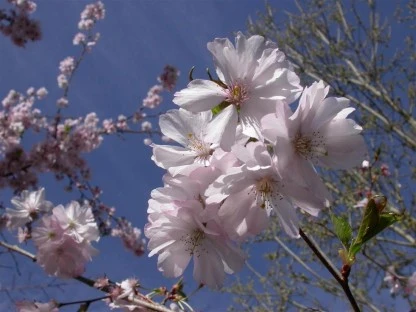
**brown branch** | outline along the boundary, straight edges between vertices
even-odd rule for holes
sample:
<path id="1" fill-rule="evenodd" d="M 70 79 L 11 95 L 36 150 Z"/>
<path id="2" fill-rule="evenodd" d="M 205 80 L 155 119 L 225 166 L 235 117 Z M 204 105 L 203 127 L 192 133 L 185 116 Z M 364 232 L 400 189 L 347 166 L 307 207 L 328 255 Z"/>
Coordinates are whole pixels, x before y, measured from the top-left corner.
<path id="1" fill-rule="evenodd" d="M 314 253 L 326 268 L 340 285 L 344 291 L 352 307 L 355 312 L 360 312 L 360 309 L 349 287 L 348 280 L 348 275 L 340 275 L 338 272 L 316 244 L 305 234 L 300 227 L 299 233 L 302 238 L 307 244 L 308 246 Z"/>
<path id="2" fill-rule="evenodd" d="M 161 312 L 173 312 L 173 311 L 161 305 L 152 302 L 148 302 L 138 298 L 134 298 L 131 300 L 127 300 L 135 304 L 145 307 L 154 311 Z M 36 263 L 36 256 L 29 252 L 23 249 L 16 245 L 11 245 L 0 240 L 0 246 L 2 246 L 10 251 L 15 252 L 24 256 L 30 259 Z M 94 288 L 95 281 L 82 276 L 78 276 L 73 278 L 82 283 Z M 100 289 L 104 292 L 107 292 L 103 289 Z"/>

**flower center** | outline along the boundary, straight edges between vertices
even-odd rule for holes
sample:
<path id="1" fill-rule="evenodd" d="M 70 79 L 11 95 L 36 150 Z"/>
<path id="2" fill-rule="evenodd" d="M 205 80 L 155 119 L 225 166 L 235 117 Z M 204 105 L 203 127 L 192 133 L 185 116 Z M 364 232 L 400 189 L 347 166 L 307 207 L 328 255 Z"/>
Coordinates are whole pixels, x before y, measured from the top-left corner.
<path id="1" fill-rule="evenodd" d="M 273 207 L 272 202 L 275 199 L 283 199 L 282 195 L 279 193 L 279 189 L 283 188 L 285 186 L 281 182 L 277 181 L 270 177 L 264 177 L 258 181 L 255 185 L 255 190 L 254 190 L 256 197 L 256 201 L 259 207 L 263 209 L 266 209 L 268 214 L 270 213 Z"/>
<path id="2" fill-rule="evenodd" d="M 302 156 L 304 159 L 309 160 L 316 163 L 320 157 L 328 155 L 324 138 L 319 131 L 315 131 L 310 135 L 303 135 L 300 133 L 297 134 L 292 142 L 295 150 L 297 154 Z"/>
<path id="3" fill-rule="evenodd" d="M 200 229 L 196 229 L 190 234 L 186 235 L 186 236 L 181 238 L 181 241 L 183 241 L 185 245 L 185 251 L 189 252 L 190 255 L 195 255 L 200 258 L 201 251 L 206 251 L 204 247 L 203 249 L 197 247 L 200 247 L 202 243 L 205 238 L 205 233 Z"/>
<path id="4" fill-rule="evenodd" d="M 48 239 L 52 239 L 51 240 L 55 239 L 57 235 L 56 234 L 55 232 L 48 232 L 47 235 Z"/>
<path id="5" fill-rule="evenodd" d="M 207 143 L 201 140 L 193 134 L 189 132 L 188 137 L 188 144 L 187 144 L 190 149 L 197 153 L 197 155 L 195 158 L 196 162 L 203 164 L 204 166 L 208 166 L 209 164 L 209 160 L 213 152 L 214 151 L 210 148 L 210 144 Z"/>
<path id="6" fill-rule="evenodd" d="M 72 230 L 76 229 L 77 225 L 75 221 L 74 220 L 70 220 L 69 225 L 68 223 L 68 228 Z"/>
<path id="7" fill-rule="evenodd" d="M 241 106 L 249 97 L 248 87 L 245 84 L 238 81 L 228 86 L 226 101 L 237 106 Z"/>

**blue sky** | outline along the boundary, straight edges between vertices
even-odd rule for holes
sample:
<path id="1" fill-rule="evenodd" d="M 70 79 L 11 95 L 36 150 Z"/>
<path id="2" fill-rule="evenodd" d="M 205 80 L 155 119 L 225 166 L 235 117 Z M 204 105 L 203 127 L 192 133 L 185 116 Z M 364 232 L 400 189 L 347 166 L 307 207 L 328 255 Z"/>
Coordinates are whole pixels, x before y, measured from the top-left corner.
<path id="1" fill-rule="evenodd" d="M 233 37 L 233 32 L 245 30 L 247 17 L 264 8 L 263 1 L 235 0 L 211 1 L 104 1 L 106 8 L 106 18 L 98 24 L 97 30 L 101 33 L 101 39 L 91 54 L 86 57 L 74 79 L 69 94 L 70 106 L 67 111 L 68 116 L 81 116 L 93 111 L 97 113 L 100 119 L 115 118 L 120 114 L 129 115 L 139 107 L 149 88 L 157 82 L 156 78 L 166 64 L 172 64 L 182 71 L 177 88 L 183 88 L 187 83 L 187 73 L 192 66 L 196 66 L 194 76 L 204 77 L 206 66 L 214 72 L 211 57 L 206 48 L 206 43 L 217 37 Z M 23 92 L 30 86 L 37 88 L 44 86 L 49 90 L 48 98 L 35 104 L 39 109 L 50 114 L 55 111 L 55 103 L 62 93 L 57 86 L 56 80 L 59 62 L 66 57 L 78 55 L 79 49 L 71 44 L 76 31 L 80 13 L 88 1 L 60 1 L 38 1 L 38 10 L 33 16 L 41 21 L 44 39 L 35 43 L 30 43 L 23 49 L 13 46 L 7 38 L 0 37 L 0 57 L 1 61 L 0 94 L 3 99 L 11 88 Z M 116 207 L 118 216 L 125 216 L 141 229 L 146 222 L 147 203 L 151 190 L 162 185 L 162 171 L 150 161 L 151 149 L 143 145 L 143 136 L 131 135 L 122 139 L 115 137 L 106 138 L 101 148 L 88 156 L 92 170 L 92 183 L 97 184 L 105 191 L 101 199 L 107 204 Z M 126 251 L 116 239 L 104 238 L 95 246 L 101 251 L 93 265 L 88 266 L 86 276 L 97 277 L 105 273 L 115 282 L 129 277 L 137 277 L 145 287 L 170 286 L 175 280 L 165 280 L 156 269 L 156 258 L 136 257 Z M 230 301 L 228 296 L 204 290 L 191 300 L 198 311 L 225 311 Z M 43 181 L 48 199 L 56 204 L 66 204 L 69 200 L 78 198 L 76 193 L 67 193 L 63 190 L 64 184 L 54 182 L 53 178 L 46 176 Z M 57 301 L 66 301 L 87 299 L 96 294 L 83 285 L 72 283 L 65 292 L 51 291 Z M 24 259 L 21 263 L 22 272 L 33 274 L 33 280 L 42 281 L 42 271 Z M 170 95 L 166 94 L 162 110 L 174 108 Z M 186 278 L 188 292 L 196 286 L 189 273 Z M 2 201 L 9 206 L 10 194 L 3 190 Z M 37 299 L 46 299 L 40 292 L 36 292 Z M 23 294 L 16 294 L 18 298 L 31 298 Z M 290 5 L 290 1 L 280 1 L 282 5 Z M 93 305 L 99 312 L 104 306 Z M 28 283 L 24 278 L 20 283 Z"/>

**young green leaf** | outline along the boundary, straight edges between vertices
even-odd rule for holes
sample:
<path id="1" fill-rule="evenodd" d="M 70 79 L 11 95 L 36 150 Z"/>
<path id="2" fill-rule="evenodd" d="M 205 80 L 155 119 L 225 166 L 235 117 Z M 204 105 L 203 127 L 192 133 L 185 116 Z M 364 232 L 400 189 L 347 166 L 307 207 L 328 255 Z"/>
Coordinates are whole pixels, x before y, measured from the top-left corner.
<path id="1" fill-rule="evenodd" d="M 333 225 L 335 233 L 342 243 L 344 247 L 348 250 L 350 245 L 350 242 L 352 238 L 352 229 L 348 221 L 345 217 L 339 217 L 333 214 L 331 214 L 331 218 Z"/>
<path id="2" fill-rule="evenodd" d="M 349 258 L 354 259 L 356 254 L 360 251 L 362 245 L 378 234 L 389 226 L 401 219 L 400 215 L 393 213 L 381 213 L 382 210 L 374 199 L 370 199 L 364 212 L 364 214 L 359 230 L 358 234 L 356 238 L 350 248 L 349 253 Z"/>

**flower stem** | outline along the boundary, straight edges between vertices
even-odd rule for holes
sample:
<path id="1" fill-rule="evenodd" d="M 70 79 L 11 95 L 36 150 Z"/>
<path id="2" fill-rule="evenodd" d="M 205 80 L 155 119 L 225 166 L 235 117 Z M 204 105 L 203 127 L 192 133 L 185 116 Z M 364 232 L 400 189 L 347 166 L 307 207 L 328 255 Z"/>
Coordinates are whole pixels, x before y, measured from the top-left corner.
<path id="1" fill-rule="evenodd" d="M 332 264 L 315 242 L 306 235 L 300 227 L 299 229 L 299 233 L 302 238 L 322 263 L 335 279 L 339 283 L 347 297 L 352 307 L 355 312 L 360 312 L 360 309 L 349 287 L 348 280 L 348 274 L 342 275 L 336 270 Z"/>

